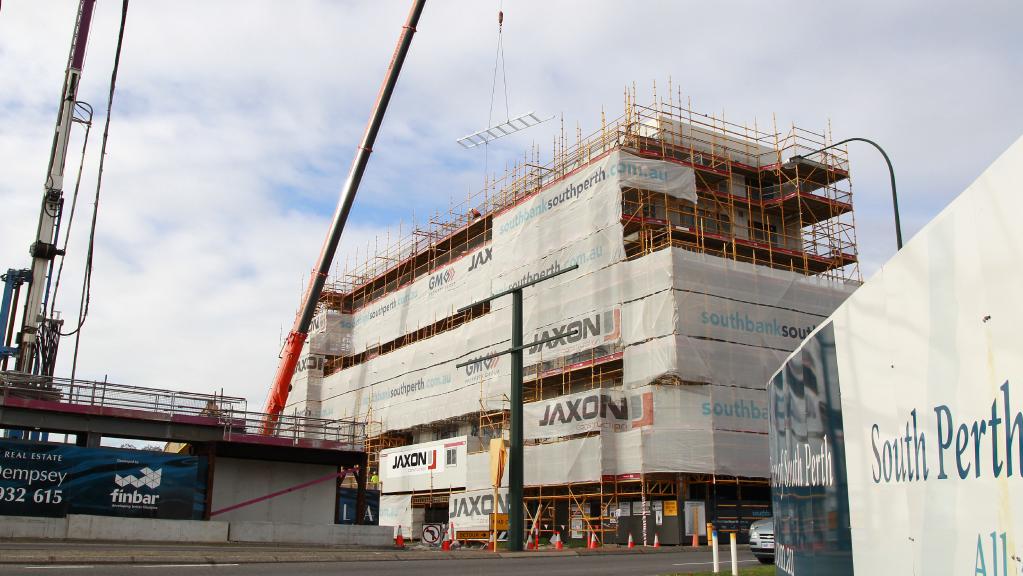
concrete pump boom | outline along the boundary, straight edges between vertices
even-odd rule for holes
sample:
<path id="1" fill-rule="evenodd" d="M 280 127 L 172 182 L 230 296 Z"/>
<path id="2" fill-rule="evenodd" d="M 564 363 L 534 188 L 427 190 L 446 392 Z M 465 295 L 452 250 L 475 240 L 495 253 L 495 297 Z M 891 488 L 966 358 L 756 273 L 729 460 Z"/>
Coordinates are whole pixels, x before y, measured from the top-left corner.
<path id="1" fill-rule="evenodd" d="M 57 241 L 56 234 L 63 202 L 63 186 L 65 161 L 79 85 L 94 7 L 95 0 L 81 0 L 63 89 L 45 185 L 36 238 L 30 248 L 32 259 L 30 284 L 24 308 L 16 370 L 35 373 L 51 373 L 53 362 L 36 361 L 39 352 L 41 331 L 47 320 L 44 308 L 45 293 L 48 288 L 47 278 L 54 258 L 61 253 L 56 246 Z M 47 357 L 55 356 L 51 350 Z"/>
<path id="2" fill-rule="evenodd" d="M 269 416 L 264 424 L 264 431 L 269 433 L 286 404 L 292 378 L 305 341 L 308 335 L 308 330 L 343 231 L 388 104 L 407 53 L 419 19 L 425 5 L 425 0 L 415 0 L 401 34 L 362 141 L 344 185 L 336 212 L 321 251 L 316 269 L 312 273 L 293 327 L 287 338 L 267 401 L 265 411 Z"/>

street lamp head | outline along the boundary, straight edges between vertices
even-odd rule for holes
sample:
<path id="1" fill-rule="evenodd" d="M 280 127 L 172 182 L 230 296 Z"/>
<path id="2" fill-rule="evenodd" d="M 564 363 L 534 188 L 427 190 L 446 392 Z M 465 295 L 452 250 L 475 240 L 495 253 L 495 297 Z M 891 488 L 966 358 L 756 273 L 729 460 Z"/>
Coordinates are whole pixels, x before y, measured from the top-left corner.
<path id="1" fill-rule="evenodd" d="M 827 165 L 807 160 L 805 156 L 811 156 L 832 148 L 854 141 L 860 141 L 871 145 L 879 151 L 883 157 L 887 165 L 890 177 L 894 214 L 897 246 L 900 251 L 902 247 L 902 240 L 901 227 L 894 171 L 891 161 L 887 154 L 877 143 L 865 138 L 854 137 L 842 140 L 829 145 L 823 148 L 809 152 L 804 155 L 794 155 L 786 162 L 781 165 L 781 169 L 788 170 L 793 170 L 800 164 L 808 164 L 812 167 L 816 167 L 828 170 L 831 170 Z"/>

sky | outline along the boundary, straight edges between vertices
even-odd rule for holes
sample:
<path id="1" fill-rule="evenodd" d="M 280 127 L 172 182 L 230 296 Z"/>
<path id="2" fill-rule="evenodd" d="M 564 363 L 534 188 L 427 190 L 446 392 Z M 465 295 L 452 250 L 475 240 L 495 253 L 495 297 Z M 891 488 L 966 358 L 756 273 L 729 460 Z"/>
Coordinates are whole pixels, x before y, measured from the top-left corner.
<path id="1" fill-rule="evenodd" d="M 341 261 L 415 216 L 419 222 L 483 185 L 485 171 L 481 150 L 462 150 L 455 139 L 485 127 L 490 114 L 499 8 L 503 8 L 507 106 L 499 80 L 494 117 L 530 112 L 563 117 L 567 132 L 598 130 L 602 110 L 612 119 L 622 113 L 625 87 L 635 84 L 639 103 L 651 103 L 654 85 L 662 95 L 670 82 L 695 109 L 741 123 L 831 129 L 834 138 L 867 137 L 883 145 L 895 165 L 904 237 L 908 240 L 1023 133 L 1019 101 L 1023 80 L 1023 4 L 1015 0 L 953 3 L 940 1 L 776 2 L 567 1 L 431 0 L 426 6 L 342 240 Z M 315 260 L 410 3 L 405 1 L 133 1 L 129 9 L 101 192 L 90 313 L 82 333 L 77 376 L 131 384 L 247 397 L 251 411 L 261 409 L 307 277 Z M 5 0 L 0 12 L 0 268 L 27 268 L 78 1 Z M 79 96 L 96 109 L 58 306 L 70 323 L 77 317 L 82 271 L 121 2 L 98 0 Z M 854 143 L 849 148 L 862 272 L 867 277 L 896 251 L 887 168 L 875 149 Z M 490 148 L 487 166 L 502 168 L 536 143 L 546 159 L 560 122 L 551 122 L 503 139 Z M 84 132 L 73 133 L 65 192 L 70 202 Z M 72 338 L 62 341 L 57 375 L 70 374 Z"/>

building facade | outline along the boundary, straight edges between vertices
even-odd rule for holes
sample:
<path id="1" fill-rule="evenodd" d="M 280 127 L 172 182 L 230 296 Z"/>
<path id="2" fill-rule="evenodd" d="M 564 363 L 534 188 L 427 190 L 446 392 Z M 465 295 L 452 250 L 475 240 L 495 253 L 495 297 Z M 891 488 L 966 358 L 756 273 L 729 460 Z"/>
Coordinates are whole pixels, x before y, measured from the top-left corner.
<path id="1" fill-rule="evenodd" d="M 789 353 L 857 287 L 859 276 L 847 161 L 843 151 L 788 160 L 831 143 L 829 136 L 794 128 L 785 136 L 728 123 L 669 102 L 640 107 L 629 97 L 624 116 L 569 146 L 562 140 L 548 164 L 530 157 L 474 198 L 343 275 L 322 298 L 320 313 L 289 399 L 288 411 L 327 418 L 357 417 L 370 423 L 369 456 L 387 502 L 407 503 L 409 523 L 458 521 L 449 504 L 462 493 L 491 490 L 487 442 L 507 434 L 510 368 L 507 356 L 472 362 L 510 346 L 510 298 L 470 307 L 491 294 L 577 266 L 524 292 L 525 342 L 556 338 L 525 350 L 525 483 L 529 520 L 546 539 L 556 530 L 566 539 L 596 536 L 603 541 L 635 541 L 688 542 L 694 528 L 702 535 L 705 520 L 743 534 L 751 521 L 770 514 L 767 381 Z M 453 461 L 447 443 L 463 442 Z M 416 470 L 394 468 L 399 459 Z"/>

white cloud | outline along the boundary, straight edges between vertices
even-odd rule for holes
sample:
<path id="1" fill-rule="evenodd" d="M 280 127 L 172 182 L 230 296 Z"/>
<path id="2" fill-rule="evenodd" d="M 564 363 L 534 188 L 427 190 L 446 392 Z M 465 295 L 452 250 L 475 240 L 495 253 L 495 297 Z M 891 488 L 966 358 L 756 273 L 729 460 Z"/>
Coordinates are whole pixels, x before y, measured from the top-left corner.
<path id="1" fill-rule="evenodd" d="M 405 2 L 133 2 L 130 9 L 104 181 L 91 315 L 83 339 L 79 374 L 134 384 L 242 394 L 258 409 L 274 371 L 281 333 L 287 331 L 406 12 Z M 624 86 L 635 81 L 642 99 L 648 99 L 654 80 L 663 95 L 669 76 L 698 110 L 721 113 L 736 122 L 798 124 L 821 130 L 831 120 L 835 138 L 865 136 L 883 143 L 895 162 L 907 238 L 964 188 L 1023 128 L 1023 120 L 1014 110 L 1023 81 L 1019 39 L 1013 27 L 1023 9 L 1013 1 L 949 7 L 940 2 L 828 4 L 808 2 L 638 3 L 506 2 L 505 44 L 511 112 L 564 113 L 566 133 L 595 131 L 603 108 L 611 119 L 620 114 Z M 363 252 L 375 234 L 416 213 L 418 221 L 483 182 L 479 151 L 464 152 L 453 140 L 486 125 L 496 34 L 496 2 L 453 1 L 428 3 L 369 166 L 342 250 Z M 76 2 L 5 1 L 0 17 L 0 150 L 5 176 L 0 182 L 0 266 L 24 266 L 36 216 Z M 75 315 L 81 263 L 119 14 L 119 2 L 98 3 L 80 96 L 98 108 L 83 192 L 60 302 L 66 314 Z M 850 147 L 864 272 L 871 272 L 894 250 L 886 169 L 873 149 Z M 502 167 L 535 142 L 547 156 L 560 123 L 551 123 L 506 139 L 491 149 L 491 169 Z M 62 370 L 68 369 L 71 342 L 64 342 Z"/>

